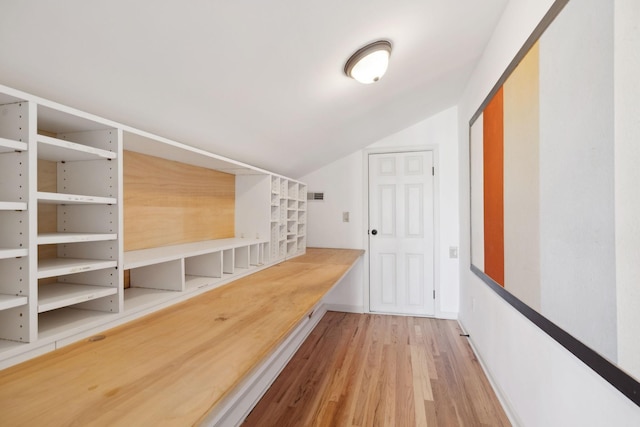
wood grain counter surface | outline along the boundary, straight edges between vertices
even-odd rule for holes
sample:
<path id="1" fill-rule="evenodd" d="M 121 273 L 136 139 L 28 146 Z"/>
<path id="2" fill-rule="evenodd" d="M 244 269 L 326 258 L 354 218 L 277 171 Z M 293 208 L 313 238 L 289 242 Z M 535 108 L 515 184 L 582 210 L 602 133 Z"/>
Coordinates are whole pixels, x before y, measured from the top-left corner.
<path id="1" fill-rule="evenodd" d="M 258 364 L 269 355 L 351 267 L 364 251 L 357 250 L 309 248 L 306 255 L 279 264 L 103 333 L 105 340 L 79 342 L 15 366 L 0 371 L 0 425 L 37 425 L 180 426 L 195 425 Z"/>

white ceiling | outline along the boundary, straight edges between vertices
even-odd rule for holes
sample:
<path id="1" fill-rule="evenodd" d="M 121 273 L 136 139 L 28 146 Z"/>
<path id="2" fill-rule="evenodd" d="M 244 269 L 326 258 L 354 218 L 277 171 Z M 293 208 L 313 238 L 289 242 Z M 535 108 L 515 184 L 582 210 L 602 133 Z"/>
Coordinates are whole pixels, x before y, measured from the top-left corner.
<path id="1" fill-rule="evenodd" d="M 116 121 L 292 177 L 299 177 L 455 104 L 508 0 L 251 0 L 121 0 L 99 1 L 73 0 L 0 0 L 0 83 Z M 391 40 L 394 46 L 387 75 L 378 83 L 364 86 L 344 76 L 342 69 L 347 58 L 358 48 L 381 37 Z"/>

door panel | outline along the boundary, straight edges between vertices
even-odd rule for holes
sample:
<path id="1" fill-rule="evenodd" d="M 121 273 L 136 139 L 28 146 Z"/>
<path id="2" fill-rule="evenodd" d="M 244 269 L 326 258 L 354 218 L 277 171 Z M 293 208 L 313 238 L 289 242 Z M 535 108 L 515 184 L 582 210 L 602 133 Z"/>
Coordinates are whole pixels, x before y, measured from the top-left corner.
<path id="1" fill-rule="evenodd" d="M 388 284 L 381 289 L 382 293 L 382 300 L 383 304 L 396 304 L 397 300 L 396 296 L 397 292 L 396 273 L 396 267 L 397 263 L 395 254 L 379 254 L 380 266 L 380 276 L 383 282 Z"/>
<path id="2" fill-rule="evenodd" d="M 434 315 L 433 291 L 434 287 L 433 175 L 432 177 L 433 155 L 430 151 L 417 152 L 374 154 L 369 155 L 369 229 L 370 283 L 370 311 L 417 315 Z"/>

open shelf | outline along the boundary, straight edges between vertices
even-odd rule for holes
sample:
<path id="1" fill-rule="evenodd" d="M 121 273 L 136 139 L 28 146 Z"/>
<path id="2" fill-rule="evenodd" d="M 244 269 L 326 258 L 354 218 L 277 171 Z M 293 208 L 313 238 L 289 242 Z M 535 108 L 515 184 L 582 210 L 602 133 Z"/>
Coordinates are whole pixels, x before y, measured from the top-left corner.
<path id="1" fill-rule="evenodd" d="M 114 260 L 97 260 L 85 259 L 63 258 L 52 258 L 50 259 L 43 259 L 39 261 L 38 272 L 37 277 L 38 279 L 70 274 L 116 267 L 118 262 Z"/>
<path id="2" fill-rule="evenodd" d="M 28 304 L 28 299 L 26 296 L 22 296 L 8 295 L 0 294 L 0 311 Z"/>
<path id="3" fill-rule="evenodd" d="M 90 242 L 116 240 L 118 235 L 114 233 L 42 233 L 38 235 L 37 242 L 39 245 L 52 244 L 73 243 Z"/>
<path id="4" fill-rule="evenodd" d="M 41 135 L 37 135 L 37 140 L 39 144 L 38 151 L 38 158 L 53 161 L 78 161 L 87 160 L 112 159 L 116 159 L 116 153 L 88 146 Z"/>
<path id="5" fill-rule="evenodd" d="M 175 297 L 175 292 L 151 288 L 146 288 L 132 287 L 124 290 L 124 313 L 132 313 L 141 310 L 147 309 L 154 306 L 165 303 L 174 299 Z"/>
<path id="6" fill-rule="evenodd" d="M 117 293 L 117 288 L 100 286 L 66 283 L 50 283 L 52 284 L 40 285 L 38 291 L 38 312 L 40 313 L 72 305 L 115 294 Z"/>
<path id="7" fill-rule="evenodd" d="M 38 315 L 38 339 L 43 340 L 67 336 L 74 333 L 80 332 L 92 327 L 99 326 L 118 316 L 114 313 L 92 310 L 87 310 L 68 307 L 64 307 L 58 309 L 45 312 Z"/>
<path id="8" fill-rule="evenodd" d="M 231 238 L 227 239 L 211 240 L 206 241 L 153 248 L 124 252 L 124 269 L 128 269 L 151 265 L 183 258 L 186 258 L 209 253 L 216 251 L 231 249 L 242 246 L 247 246 L 251 244 L 268 242 L 266 239 L 252 239 Z"/>
<path id="9" fill-rule="evenodd" d="M 25 142 L 17 141 L 0 137 L 0 153 L 12 152 L 19 151 L 25 151 L 28 149 L 28 145 Z"/>
<path id="10" fill-rule="evenodd" d="M 37 196 L 39 203 L 52 204 L 117 204 L 117 199 L 110 197 L 103 197 L 82 195 L 44 192 L 38 192 Z"/>
<path id="11" fill-rule="evenodd" d="M 27 203 L 25 202 L 16 202 L 0 201 L 0 211 L 4 210 L 17 211 L 23 211 L 27 209 Z"/>
<path id="12" fill-rule="evenodd" d="M 0 248 L 0 259 L 5 259 L 16 258 L 26 256 L 28 255 L 28 249 L 26 248 Z"/>

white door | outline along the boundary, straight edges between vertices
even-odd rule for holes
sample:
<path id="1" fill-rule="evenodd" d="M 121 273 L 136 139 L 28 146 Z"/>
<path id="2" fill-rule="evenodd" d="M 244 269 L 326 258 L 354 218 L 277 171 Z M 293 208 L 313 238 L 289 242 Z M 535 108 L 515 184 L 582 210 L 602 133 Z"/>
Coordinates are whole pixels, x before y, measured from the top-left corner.
<path id="1" fill-rule="evenodd" d="M 371 311 L 412 315 L 434 315 L 434 244 L 433 189 L 433 153 L 429 151 L 375 154 L 369 154 L 369 255 L 370 281 L 369 294 Z"/>

